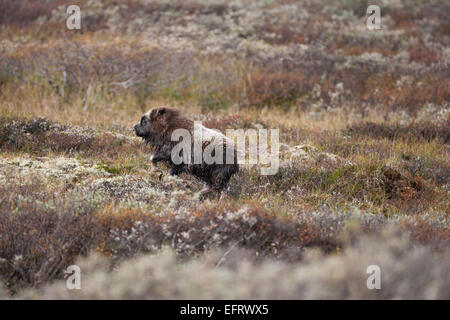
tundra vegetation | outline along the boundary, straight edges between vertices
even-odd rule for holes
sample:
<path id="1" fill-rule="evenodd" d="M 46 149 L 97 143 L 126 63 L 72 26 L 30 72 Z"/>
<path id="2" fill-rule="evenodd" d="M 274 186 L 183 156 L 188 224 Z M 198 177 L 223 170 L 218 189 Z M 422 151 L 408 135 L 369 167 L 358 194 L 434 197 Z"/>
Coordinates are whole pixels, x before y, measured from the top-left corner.
<path id="1" fill-rule="evenodd" d="M 405 298 L 450 299 L 449 251 L 450 133 L 450 25 L 448 17 L 449 0 L 369 1 L 381 6 L 381 30 L 366 29 L 367 0 L 264 0 L 202 0 L 164 1 L 154 0 L 52 1 L 1 0 L 0 7 L 0 298 L 205 298 L 356 298 L 379 299 Z M 191 176 L 169 177 L 167 168 L 150 164 L 151 150 L 133 135 L 132 127 L 146 110 L 158 105 L 170 105 L 210 128 L 280 128 L 280 168 L 276 175 L 261 176 L 258 167 L 245 168 L 233 177 L 221 199 L 198 200 L 202 185 Z M 82 268 L 82 290 L 67 290 L 64 270 L 75 263 Z M 82 11 L 81 31 L 66 29 L 66 8 L 77 3 Z M 381 266 L 382 290 L 369 290 L 366 286 L 368 265 Z"/>

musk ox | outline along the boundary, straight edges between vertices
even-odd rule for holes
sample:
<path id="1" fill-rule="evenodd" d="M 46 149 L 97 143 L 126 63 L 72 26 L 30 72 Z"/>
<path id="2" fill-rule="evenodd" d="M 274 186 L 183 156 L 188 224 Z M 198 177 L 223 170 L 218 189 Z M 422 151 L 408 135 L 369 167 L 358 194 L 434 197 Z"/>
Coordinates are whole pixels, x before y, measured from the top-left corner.
<path id="1" fill-rule="evenodd" d="M 203 126 L 181 115 L 179 111 L 175 109 L 167 107 L 152 108 L 149 112 L 143 115 L 140 121 L 134 128 L 136 135 L 142 138 L 153 147 L 154 153 L 151 159 L 154 164 L 161 162 L 165 163 L 170 169 L 170 175 L 177 175 L 184 172 L 192 175 L 204 182 L 209 187 L 202 194 L 215 191 L 219 194 L 226 186 L 232 175 L 236 173 L 239 169 L 237 158 L 237 152 L 233 141 L 227 138 L 221 133 Z M 200 147 L 202 154 L 209 150 L 211 156 L 218 156 L 224 161 L 208 161 L 202 155 L 201 159 L 195 156 L 195 152 L 190 152 L 186 148 L 178 150 L 180 142 L 177 138 L 177 132 L 188 132 L 190 136 L 185 142 L 188 141 L 190 149 L 195 151 L 195 146 Z M 183 159 L 182 163 L 174 157 L 174 154 L 179 156 Z M 174 148 L 178 149 L 174 152 Z"/>

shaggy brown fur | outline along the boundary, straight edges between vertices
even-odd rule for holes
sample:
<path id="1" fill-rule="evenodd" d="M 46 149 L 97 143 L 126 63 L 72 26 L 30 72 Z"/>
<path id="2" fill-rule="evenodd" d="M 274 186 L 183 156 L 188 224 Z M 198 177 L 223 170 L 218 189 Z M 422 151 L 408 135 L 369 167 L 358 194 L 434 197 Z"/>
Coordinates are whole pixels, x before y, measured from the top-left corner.
<path id="1" fill-rule="evenodd" d="M 232 175 L 237 172 L 239 168 L 237 162 L 237 153 L 234 145 L 225 139 L 223 143 L 223 153 L 225 158 L 227 150 L 231 148 L 234 155 L 234 162 L 231 164 L 225 164 L 225 159 L 223 164 L 208 164 L 203 160 L 201 164 L 183 164 L 178 165 L 174 164 L 171 158 L 172 148 L 180 142 L 172 141 L 171 136 L 174 130 L 183 128 L 189 131 L 194 138 L 194 122 L 181 115 L 179 111 L 175 109 L 166 107 L 162 107 L 152 109 L 146 114 L 142 116 L 140 123 L 135 126 L 135 132 L 137 136 L 141 137 L 155 149 L 152 159 L 153 163 L 163 162 L 170 167 L 170 175 L 177 175 L 183 172 L 191 174 L 206 183 L 211 189 L 220 193 L 226 186 Z M 202 145 L 203 150 L 207 146 L 212 142 L 204 142 Z M 192 145 L 192 155 L 194 149 Z M 194 143 L 194 139 L 192 139 L 192 144 Z M 216 133 L 223 137 L 220 133 Z M 206 130 L 210 130 L 203 127 Z"/>

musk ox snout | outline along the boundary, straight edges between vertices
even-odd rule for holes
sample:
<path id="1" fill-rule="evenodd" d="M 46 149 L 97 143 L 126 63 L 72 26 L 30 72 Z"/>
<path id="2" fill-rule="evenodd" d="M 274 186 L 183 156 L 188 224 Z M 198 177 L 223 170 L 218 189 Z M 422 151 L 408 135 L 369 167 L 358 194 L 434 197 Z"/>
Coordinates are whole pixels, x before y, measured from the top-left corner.
<path id="1" fill-rule="evenodd" d="M 140 136 L 140 125 L 138 124 L 137 123 L 134 127 L 135 134 L 138 136 Z"/>
<path id="2" fill-rule="evenodd" d="M 139 137 L 145 138 L 148 135 L 150 127 L 150 122 L 148 117 L 146 116 L 148 115 L 144 115 L 143 117 L 142 115 L 140 122 L 134 126 L 134 130 L 136 135 Z"/>
<path id="3" fill-rule="evenodd" d="M 136 136 L 143 138 L 146 136 L 146 131 L 145 127 L 140 124 L 136 124 L 134 127 L 134 129 Z"/>

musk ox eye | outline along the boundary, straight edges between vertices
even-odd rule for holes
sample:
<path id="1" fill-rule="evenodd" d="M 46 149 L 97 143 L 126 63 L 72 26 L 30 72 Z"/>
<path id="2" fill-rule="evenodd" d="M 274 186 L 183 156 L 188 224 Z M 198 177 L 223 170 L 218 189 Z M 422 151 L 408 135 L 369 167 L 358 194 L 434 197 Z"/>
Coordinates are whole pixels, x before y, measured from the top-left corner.
<path id="1" fill-rule="evenodd" d="M 146 120 L 145 116 L 144 115 L 141 119 L 140 124 L 143 125 L 145 124 Z"/>

